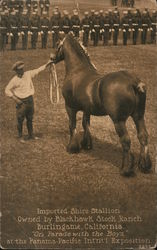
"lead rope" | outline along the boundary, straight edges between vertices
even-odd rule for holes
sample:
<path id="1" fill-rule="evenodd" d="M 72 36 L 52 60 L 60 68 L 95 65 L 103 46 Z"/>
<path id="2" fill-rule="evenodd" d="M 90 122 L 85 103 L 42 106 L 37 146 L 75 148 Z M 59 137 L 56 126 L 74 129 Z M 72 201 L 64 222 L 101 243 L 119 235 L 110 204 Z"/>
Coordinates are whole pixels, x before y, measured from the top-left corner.
<path id="1" fill-rule="evenodd" d="M 49 74 L 49 82 L 50 100 L 51 104 L 55 103 L 55 101 L 53 99 L 53 88 L 56 89 L 56 103 L 59 103 L 60 98 L 59 95 L 59 87 L 58 83 L 57 76 L 56 68 L 54 63 L 52 63 L 51 65 L 50 63 Z"/>

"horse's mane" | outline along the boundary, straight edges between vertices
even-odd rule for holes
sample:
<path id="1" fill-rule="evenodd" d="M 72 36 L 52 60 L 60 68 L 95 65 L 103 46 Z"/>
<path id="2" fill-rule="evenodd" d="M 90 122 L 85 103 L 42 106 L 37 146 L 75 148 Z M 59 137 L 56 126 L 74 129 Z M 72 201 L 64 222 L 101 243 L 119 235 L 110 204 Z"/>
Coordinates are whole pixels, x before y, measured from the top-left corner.
<path id="1" fill-rule="evenodd" d="M 96 70 L 97 70 L 96 67 L 91 61 L 87 50 L 82 43 L 83 42 L 79 39 L 81 38 L 76 38 L 71 31 L 67 36 L 71 39 L 69 40 L 72 41 L 74 46 L 75 46 L 76 49 L 80 50 L 80 52 L 84 55 L 87 60 L 87 61 L 90 65 L 91 66 Z"/>

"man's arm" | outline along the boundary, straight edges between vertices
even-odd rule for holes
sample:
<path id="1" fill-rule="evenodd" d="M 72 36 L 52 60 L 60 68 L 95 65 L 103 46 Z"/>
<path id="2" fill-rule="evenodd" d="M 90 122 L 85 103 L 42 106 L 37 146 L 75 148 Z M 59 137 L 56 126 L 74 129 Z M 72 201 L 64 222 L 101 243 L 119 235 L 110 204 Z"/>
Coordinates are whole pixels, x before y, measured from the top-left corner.
<path id="1" fill-rule="evenodd" d="M 15 96 L 12 90 L 15 88 L 15 84 L 13 78 L 6 87 L 5 90 L 6 97 L 7 96 L 13 99 L 17 104 L 21 104 L 22 102 L 20 99 Z"/>
<path id="2" fill-rule="evenodd" d="M 32 78 L 39 74 L 41 71 L 45 70 L 48 66 L 49 65 L 53 62 L 51 61 L 50 59 L 47 63 L 37 69 L 36 69 L 29 71 L 31 75 Z"/>

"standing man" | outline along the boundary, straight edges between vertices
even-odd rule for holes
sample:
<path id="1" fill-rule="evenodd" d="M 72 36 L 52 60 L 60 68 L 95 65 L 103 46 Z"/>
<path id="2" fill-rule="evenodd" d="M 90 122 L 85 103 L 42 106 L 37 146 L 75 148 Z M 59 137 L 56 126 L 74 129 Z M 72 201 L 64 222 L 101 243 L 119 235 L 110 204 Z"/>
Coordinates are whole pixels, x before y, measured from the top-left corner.
<path id="1" fill-rule="evenodd" d="M 0 51 L 3 50 L 4 52 L 6 45 L 7 39 L 7 35 L 9 28 L 9 24 L 8 20 L 5 15 L 5 11 L 4 10 L 1 14 L 0 23 Z"/>
<path id="2" fill-rule="evenodd" d="M 75 37 L 79 37 L 80 25 L 80 20 L 77 10 L 74 10 L 73 12 L 73 16 L 71 18 L 71 27 L 73 32 L 75 36 Z"/>
<path id="3" fill-rule="evenodd" d="M 148 30 L 151 26 L 151 21 L 149 16 L 147 12 L 145 11 L 144 10 L 141 18 L 141 42 L 142 44 L 146 44 L 147 38 L 147 32 Z"/>
<path id="4" fill-rule="evenodd" d="M 151 20 L 151 43 L 156 43 L 156 38 L 157 24 L 157 11 L 155 10 L 153 10 Z"/>
<path id="5" fill-rule="evenodd" d="M 33 124 L 34 104 L 33 98 L 34 92 L 34 88 L 32 80 L 34 77 L 42 71 L 46 69 L 46 67 L 52 62 L 50 61 L 46 64 L 42 66 L 37 69 L 24 72 L 24 62 L 20 61 L 18 61 L 13 65 L 12 69 L 16 74 L 11 80 L 8 84 L 5 90 L 6 95 L 14 100 L 16 104 L 17 127 L 18 133 L 18 138 L 20 138 L 21 142 L 25 142 L 22 138 L 23 122 L 26 117 L 26 122 L 28 133 L 28 139 L 36 139 L 33 134 Z"/>
<path id="6" fill-rule="evenodd" d="M 61 31 L 62 31 L 66 34 L 68 34 L 71 29 L 71 21 L 69 17 L 69 13 L 65 10 L 64 11 L 63 16 L 61 20 Z"/>
<path id="7" fill-rule="evenodd" d="M 88 14 L 90 14 L 86 11 L 85 13 L 84 11 L 84 16 L 81 22 L 81 24 L 83 35 L 83 44 L 84 46 L 88 46 L 89 35 L 90 29 L 90 20 Z"/>
<path id="8" fill-rule="evenodd" d="M 127 11 L 123 11 L 124 16 L 122 18 L 121 23 L 123 34 L 123 45 L 127 45 L 128 36 L 129 30 L 129 19 L 127 14 L 129 13 Z"/>
<path id="9" fill-rule="evenodd" d="M 96 46 L 98 45 L 98 43 L 100 35 L 100 21 L 99 14 L 96 10 L 95 15 L 95 19 L 94 17 L 92 25 L 93 39 L 93 45 Z"/>
<path id="10" fill-rule="evenodd" d="M 133 39 L 133 45 L 136 45 L 138 36 L 139 29 L 140 27 L 140 20 L 136 9 L 134 12 L 134 15 L 132 21 L 132 25 Z"/>
<path id="11" fill-rule="evenodd" d="M 20 29 L 22 37 L 22 49 L 25 50 L 27 49 L 28 37 L 28 32 L 30 25 L 29 19 L 27 15 L 27 10 L 24 10 L 21 17 L 20 22 Z"/>
<path id="12" fill-rule="evenodd" d="M 36 46 L 38 38 L 38 34 L 40 27 L 40 19 L 35 11 L 34 13 L 33 11 L 32 16 L 30 21 L 31 33 L 31 43 L 32 49 L 36 49 Z"/>
<path id="13" fill-rule="evenodd" d="M 103 43 L 105 46 L 108 45 L 109 39 L 109 32 L 110 34 L 109 30 L 111 29 L 111 24 L 108 11 L 105 12 L 104 23 L 104 28 L 103 39 Z"/>
<path id="14" fill-rule="evenodd" d="M 52 48 L 56 48 L 57 47 L 57 43 L 59 39 L 59 35 L 60 27 L 61 19 L 58 12 L 56 11 L 55 11 L 52 16 L 50 20 L 50 30 L 52 33 Z"/>
<path id="15" fill-rule="evenodd" d="M 40 21 L 41 34 L 42 46 L 42 50 L 44 47 L 45 49 L 47 45 L 47 41 L 49 28 L 50 23 L 48 17 L 47 18 L 48 13 L 44 11 L 43 14 L 43 16 Z"/>
<path id="16" fill-rule="evenodd" d="M 113 32 L 113 45 L 115 45 L 116 47 L 118 40 L 119 31 L 120 23 L 120 18 L 117 11 L 115 9 L 113 16 L 113 30 L 112 28 Z"/>
<path id="17" fill-rule="evenodd" d="M 11 50 L 16 50 L 16 46 L 18 41 L 18 37 L 19 25 L 18 19 L 16 15 L 16 13 L 17 12 L 13 11 L 10 16 L 9 19 L 10 32 L 11 40 Z"/>

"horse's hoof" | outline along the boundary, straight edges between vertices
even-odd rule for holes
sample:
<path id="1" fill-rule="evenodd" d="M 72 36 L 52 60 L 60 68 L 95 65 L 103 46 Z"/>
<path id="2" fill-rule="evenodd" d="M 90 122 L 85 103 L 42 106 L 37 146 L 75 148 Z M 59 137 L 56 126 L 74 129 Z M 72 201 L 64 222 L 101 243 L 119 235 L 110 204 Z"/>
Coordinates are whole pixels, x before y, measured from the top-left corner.
<path id="1" fill-rule="evenodd" d="M 80 151 L 80 148 L 78 144 L 69 144 L 67 147 L 67 152 L 72 154 L 77 153 L 81 152 Z"/>
<path id="2" fill-rule="evenodd" d="M 144 173 L 149 173 L 152 167 L 152 163 L 149 155 L 144 156 L 146 157 L 142 156 L 141 155 L 139 159 L 138 166 L 139 170 Z"/>
<path id="3" fill-rule="evenodd" d="M 131 153 L 129 154 L 123 158 L 122 167 L 120 171 L 120 174 L 125 177 L 131 177 L 135 176 L 134 169 L 134 155 Z"/>

